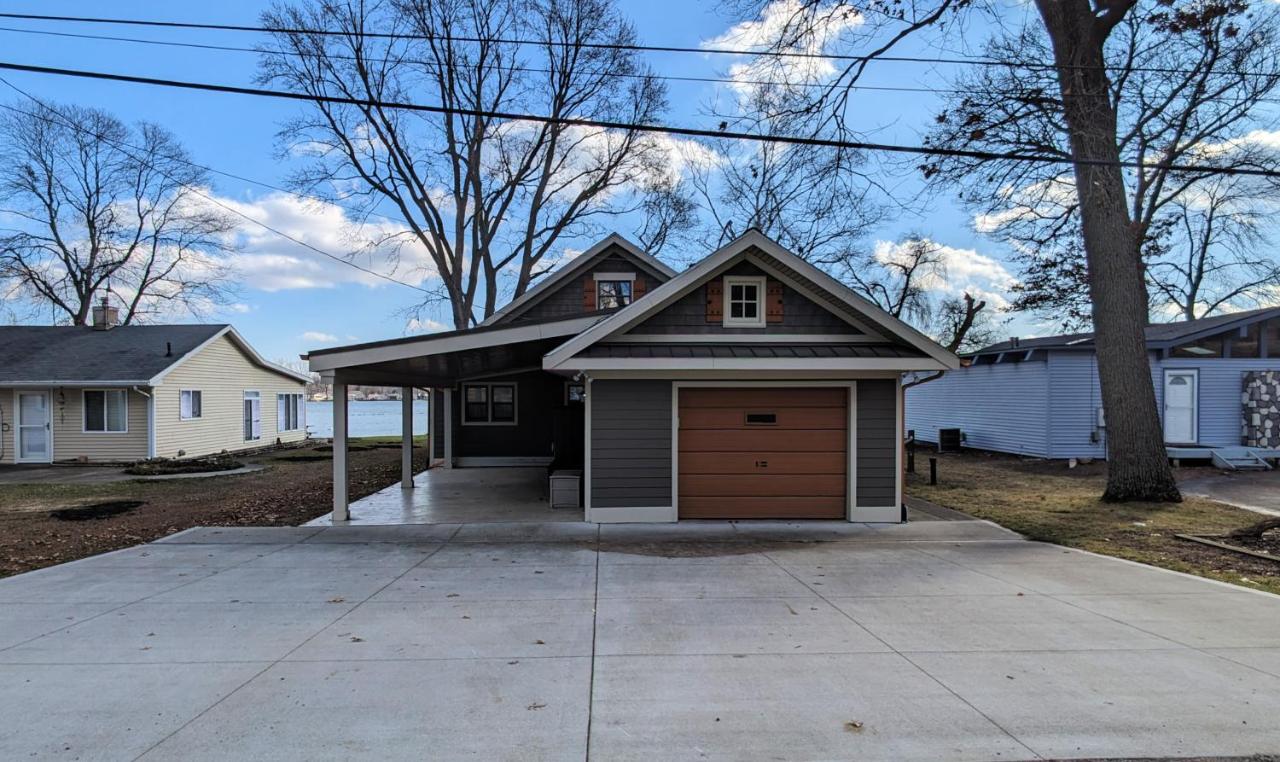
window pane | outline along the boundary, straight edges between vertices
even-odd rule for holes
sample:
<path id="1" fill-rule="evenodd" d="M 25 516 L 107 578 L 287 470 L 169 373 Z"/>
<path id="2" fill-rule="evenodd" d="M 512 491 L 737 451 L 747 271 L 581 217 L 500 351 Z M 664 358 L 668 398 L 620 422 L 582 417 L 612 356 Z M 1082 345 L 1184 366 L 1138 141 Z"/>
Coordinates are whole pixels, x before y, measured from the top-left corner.
<path id="1" fill-rule="evenodd" d="M 743 317 L 749 319 L 757 317 L 757 303 L 750 301 L 743 304 Z"/>
<path id="2" fill-rule="evenodd" d="M 487 387 L 479 386 L 467 386 L 465 392 L 466 403 L 482 403 L 487 402 Z"/>
<path id="3" fill-rule="evenodd" d="M 105 394 L 106 402 L 106 416 L 107 430 L 113 432 L 123 432 L 127 430 L 126 417 L 126 391 L 110 391 Z"/>
<path id="4" fill-rule="evenodd" d="M 1260 356 L 1260 350 L 1261 326 L 1257 322 L 1244 328 L 1243 336 L 1239 330 L 1233 331 L 1230 335 L 1230 355 L 1234 358 L 1256 358 Z"/>
<path id="5" fill-rule="evenodd" d="M 730 318 L 742 318 L 744 315 L 744 304 L 741 302 L 731 302 L 730 307 Z"/>
<path id="6" fill-rule="evenodd" d="M 105 404 L 104 399 L 105 393 L 101 391 L 86 391 L 83 396 L 85 408 L 84 412 L 85 418 L 84 430 L 89 431 L 105 431 Z"/>
<path id="7" fill-rule="evenodd" d="M 1280 319 L 1274 319 L 1266 322 L 1265 326 L 1267 350 L 1266 356 L 1270 358 L 1280 358 Z"/>
<path id="8" fill-rule="evenodd" d="M 1173 357 L 1196 358 L 1223 357 L 1223 339 L 1221 335 L 1209 337 L 1177 347 L 1171 353 Z"/>
<path id="9" fill-rule="evenodd" d="M 192 398 L 191 411 L 192 417 L 198 418 L 202 417 L 202 391 L 194 391 L 190 393 Z"/>
<path id="10" fill-rule="evenodd" d="M 287 395 L 277 395 L 277 429 L 283 431 L 288 429 L 287 401 L 288 399 Z"/>
<path id="11" fill-rule="evenodd" d="M 745 286 L 741 284 L 735 284 L 731 286 L 730 295 L 731 301 L 742 301 L 745 297 Z"/>
<path id="12" fill-rule="evenodd" d="M 184 419 L 188 419 L 192 417 L 192 394 L 188 391 L 182 391 L 180 394 L 180 417 Z"/>
<path id="13" fill-rule="evenodd" d="M 482 422 L 487 421 L 487 403 L 467 403 L 465 407 L 465 420 L 472 422 Z"/>
<path id="14" fill-rule="evenodd" d="M 511 422 L 515 420 L 515 408 L 513 403 L 499 403 L 495 402 L 493 406 L 493 422 Z"/>
<path id="15" fill-rule="evenodd" d="M 493 399 L 495 403 L 509 403 L 513 401 L 514 397 L 514 387 L 510 386 L 492 386 Z"/>

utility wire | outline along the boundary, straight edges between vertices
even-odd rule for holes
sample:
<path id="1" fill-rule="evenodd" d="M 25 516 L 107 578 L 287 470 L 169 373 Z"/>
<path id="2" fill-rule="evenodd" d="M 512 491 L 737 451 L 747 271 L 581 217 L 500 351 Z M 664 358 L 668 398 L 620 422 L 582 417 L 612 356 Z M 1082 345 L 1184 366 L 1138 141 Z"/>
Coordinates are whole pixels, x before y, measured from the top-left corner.
<path id="1" fill-rule="evenodd" d="M 28 29 L 0 26 L 0 32 L 25 34 L 193 49 L 257 54 L 283 55 L 295 58 L 309 58 L 308 54 L 290 50 L 272 49 L 115 36 Z M 724 85 L 780 86 L 803 89 L 827 89 L 831 87 L 829 83 L 809 82 L 794 83 L 741 78 L 707 77 L 650 73 L 612 73 L 596 71 L 586 73 L 592 75 L 606 74 L 610 76 L 631 79 L 657 79 L 673 82 L 691 82 Z M 991 94 L 971 89 L 918 87 L 858 84 L 846 86 L 852 90 L 890 92 L 923 93 L 938 95 L 963 95 L 986 96 Z M 366 57 L 326 52 L 325 57 L 338 60 L 386 63 L 394 62 L 427 66 L 436 66 L 437 62 L 410 58 Z M 503 68 L 522 72 L 547 74 L 556 73 L 549 69 L 513 65 Z M 1280 104 L 1280 99 L 1260 97 L 1255 101 Z M 1233 102 L 1235 99 L 1219 96 L 1206 99 Z"/>
<path id="2" fill-rule="evenodd" d="M 429 294 L 429 290 L 400 280 L 324 250 L 252 217 L 193 186 L 187 185 L 188 190 L 222 209 L 289 241 L 328 258 L 389 282 Z M 95 138 L 115 147 L 142 164 L 173 182 L 178 182 L 170 174 L 130 151 L 144 151 L 139 147 L 109 138 L 101 134 L 93 132 L 69 119 L 53 106 L 0 77 L 0 82 L 9 87 L 60 118 L 62 124 L 85 134 L 90 134 Z M 0 109 L 38 119 L 50 124 L 56 121 L 47 115 L 27 111 L 7 104 L 0 104 Z M 268 187 L 274 186 L 210 168 L 190 161 L 179 159 L 184 164 Z M 276 189 L 286 193 L 292 192 Z"/>
<path id="3" fill-rule="evenodd" d="M 318 103 L 325 103 L 471 117 L 675 135 L 689 137 L 740 140 L 761 143 L 775 143 L 937 157 L 965 158 L 979 160 L 1008 160 L 1044 164 L 1092 166 L 1116 166 L 1133 169 L 1163 169 L 1167 171 L 1280 178 L 1280 171 L 1232 167 L 1227 168 L 1202 165 L 1075 159 L 1067 157 L 856 141 L 814 137 L 762 135 L 753 133 L 603 120 L 459 108 L 437 105 L 386 101 L 176 80 L 91 71 L 0 62 L 0 69 L 25 72 L 262 97 Z"/>
<path id="4" fill-rule="evenodd" d="M 1094 69 L 1136 71 L 1151 73 L 1198 74 L 1197 70 L 1156 67 L 1118 67 L 1104 64 L 1100 65 L 1015 62 L 977 57 L 956 58 L 876 55 L 861 55 L 783 50 L 759 50 L 719 47 L 694 47 L 667 45 L 650 45 L 580 41 L 569 42 L 511 37 L 490 37 L 361 31 L 357 33 L 342 30 L 168 21 L 162 20 L 95 17 L 42 14 L 0 13 L 0 18 L 43 21 L 240 32 L 371 38 L 398 40 L 437 40 L 461 42 L 561 47 L 667 53 L 838 60 L 859 63 L 882 61 L 893 62 L 1011 67 L 1048 70 L 1069 69 Z M 1275 72 L 1234 71 L 1230 73 L 1246 76 L 1273 77 L 1280 76 Z"/>

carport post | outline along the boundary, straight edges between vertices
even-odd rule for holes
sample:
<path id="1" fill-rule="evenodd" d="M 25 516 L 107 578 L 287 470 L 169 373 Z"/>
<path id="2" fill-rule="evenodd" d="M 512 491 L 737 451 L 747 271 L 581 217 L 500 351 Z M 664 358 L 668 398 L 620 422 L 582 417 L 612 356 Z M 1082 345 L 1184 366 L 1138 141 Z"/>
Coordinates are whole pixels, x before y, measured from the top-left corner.
<path id="1" fill-rule="evenodd" d="M 453 468 L 453 416 L 452 412 L 453 398 L 453 390 L 446 387 L 443 391 L 443 434 L 444 468 Z"/>
<path id="2" fill-rule="evenodd" d="M 333 508 L 331 520 L 335 522 L 349 520 L 348 499 L 348 415 L 347 384 L 335 381 L 332 388 L 333 406 Z"/>
<path id="3" fill-rule="evenodd" d="M 413 475 L 413 387 L 402 387 L 402 451 L 401 456 L 402 476 L 401 487 L 406 490 L 414 488 Z"/>

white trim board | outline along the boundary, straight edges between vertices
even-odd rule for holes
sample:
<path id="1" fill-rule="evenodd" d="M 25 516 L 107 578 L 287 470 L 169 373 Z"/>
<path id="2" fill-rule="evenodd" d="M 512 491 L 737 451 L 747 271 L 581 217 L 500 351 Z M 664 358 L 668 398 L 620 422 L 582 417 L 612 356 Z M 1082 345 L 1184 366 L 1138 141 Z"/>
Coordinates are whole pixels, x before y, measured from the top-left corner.
<path id="1" fill-rule="evenodd" d="M 867 371 L 903 371 L 944 369 L 938 361 L 928 358 L 708 358 L 574 358 L 566 360 L 553 367 L 555 371 L 650 370 L 696 370 L 787 371 L 791 372 L 810 371 L 843 371 L 848 376 Z"/>
<path id="2" fill-rule="evenodd" d="M 628 333 L 609 337 L 606 343 L 687 344 L 788 344 L 794 345 L 815 344 L 884 344 L 885 340 L 879 337 L 862 334 L 789 334 L 767 333 L 742 334 L 635 334 Z"/>
<path id="3" fill-rule="evenodd" d="M 230 325 L 228 325 L 183 355 L 159 373 L 140 385 L 151 386 L 159 386 L 168 375 L 221 337 L 227 336 L 243 351 L 248 355 L 251 361 L 264 369 L 303 383 L 309 383 L 311 379 L 308 375 L 288 369 L 266 360 Z"/>
<path id="4" fill-rule="evenodd" d="M 843 285 L 827 274 L 791 253 L 756 230 L 751 230 L 618 312 L 597 323 L 553 350 L 544 357 L 543 369 L 569 367 L 564 364 L 585 348 L 614 334 L 624 332 L 685 295 L 726 266 L 740 255 L 769 272 L 768 262 L 743 253 L 754 247 L 808 279 L 815 286 L 824 290 L 876 324 L 885 331 L 871 330 L 845 315 L 841 318 L 868 334 L 886 333 L 920 350 L 934 361 L 928 368 L 900 367 L 904 370 L 919 369 L 950 369 L 959 367 L 959 359 L 925 336 Z M 790 283 L 793 279 L 777 274 L 781 279 Z"/>
<path id="5" fill-rule="evenodd" d="M 598 314 L 533 325 L 520 325 L 489 331 L 456 333 L 442 336 L 425 335 L 415 340 L 380 346 L 355 346 L 349 349 L 309 357 L 309 369 L 314 372 L 332 371 L 343 368 L 501 345 L 546 338 L 553 338 L 577 334 L 602 319 Z"/>

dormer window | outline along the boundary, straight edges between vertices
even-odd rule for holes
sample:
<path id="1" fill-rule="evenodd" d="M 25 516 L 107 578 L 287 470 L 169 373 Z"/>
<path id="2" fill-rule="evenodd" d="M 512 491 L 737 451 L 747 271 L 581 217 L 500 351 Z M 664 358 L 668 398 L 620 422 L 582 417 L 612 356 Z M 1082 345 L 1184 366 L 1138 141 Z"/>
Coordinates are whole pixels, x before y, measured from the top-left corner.
<path id="1" fill-rule="evenodd" d="M 763 307 L 766 277 L 741 277 L 725 276 L 724 281 L 724 295 L 723 326 L 728 327 L 762 327 L 766 325 L 766 319 Z"/>
<path id="2" fill-rule="evenodd" d="M 632 303 L 633 297 L 633 286 L 636 277 L 634 273 L 595 273 L 594 278 L 596 289 L 596 310 L 609 310 L 622 308 Z"/>

